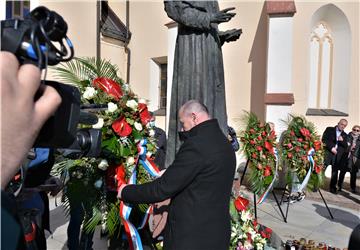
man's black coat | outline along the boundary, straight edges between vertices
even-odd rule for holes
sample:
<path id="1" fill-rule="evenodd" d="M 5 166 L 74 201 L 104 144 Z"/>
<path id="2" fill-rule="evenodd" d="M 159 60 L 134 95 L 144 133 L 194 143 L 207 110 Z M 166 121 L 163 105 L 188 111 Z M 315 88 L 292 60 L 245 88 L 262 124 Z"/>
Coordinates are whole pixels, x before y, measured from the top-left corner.
<path id="1" fill-rule="evenodd" d="M 173 162 L 162 176 L 151 183 L 126 186 L 122 192 L 122 198 L 125 202 L 134 203 L 153 203 L 172 198 L 169 210 L 169 215 L 165 229 L 164 238 L 164 249 L 189 250 L 225 250 L 229 249 L 230 233 L 230 225 L 229 204 L 233 178 L 235 172 L 236 160 L 234 151 L 231 145 L 220 129 L 216 119 L 206 121 L 183 133 L 181 137 L 186 137 Z"/>
<path id="2" fill-rule="evenodd" d="M 333 168 L 340 169 L 344 166 L 345 166 L 347 156 L 346 154 L 348 145 L 347 144 L 347 135 L 343 130 L 340 135 L 343 137 L 343 141 L 337 141 L 336 132 L 336 126 L 334 127 L 327 127 L 323 134 L 322 139 L 322 141 L 325 145 L 324 150 L 325 148 L 325 158 L 324 160 L 325 166 L 332 165 L 333 165 Z M 337 150 L 337 155 L 335 156 L 331 151 L 331 150 L 336 144 L 338 145 Z"/>

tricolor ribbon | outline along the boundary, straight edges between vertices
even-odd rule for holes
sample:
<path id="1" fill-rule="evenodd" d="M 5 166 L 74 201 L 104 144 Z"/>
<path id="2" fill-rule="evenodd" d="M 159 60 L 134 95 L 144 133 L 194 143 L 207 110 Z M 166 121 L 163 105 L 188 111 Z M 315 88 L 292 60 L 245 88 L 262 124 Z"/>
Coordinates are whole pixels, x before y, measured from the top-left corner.
<path id="1" fill-rule="evenodd" d="M 125 230 L 129 243 L 129 248 L 132 250 L 143 250 L 141 239 L 137 230 L 133 224 L 129 220 L 130 215 L 132 208 L 130 204 L 124 203 L 122 200 L 120 203 L 120 214 Z M 142 139 L 137 146 L 138 152 L 138 156 L 136 161 L 136 165 L 127 184 L 136 184 L 136 180 L 137 168 L 140 163 L 152 177 L 160 177 L 159 170 L 155 164 L 150 158 L 146 156 L 147 148 L 146 150 L 147 139 Z M 137 229 L 142 229 L 146 224 L 149 218 L 149 217 L 153 210 L 152 206 L 149 206 L 146 212 L 141 224 Z"/>
<path id="2" fill-rule="evenodd" d="M 275 163 L 276 165 L 274 177 L 272 181 L 266 190 L 260 197 L 260 198 L 257 203 L 258 204 L 260 204 L 266 200 L 267 196 L 272 189 L 275 182 L 278 176 L 278 153 L 275 147 L 273 152 L 275 157 Z"/>
<path id="3" fill-rule="evenodd" d="M 313 168 L 314 170 L 315 163 L 313 157 L 313 156 L 315 153 L 315 152 L 314 148 L 311 148 L 308 152 L 307 157 L 310 164 L 309 170 L 308 171 L 303 181 L 300 186 L 298 191 L 301 192 L 307 185 L 311 175 Z"/>
<path id="4" fill-rule="evenodd" d="M 141 225 L 137 228 L 140 229 L 144 228 L 145 224 L 146 225 L 149 220 L 150 215 L 153 213 L 153 206 L 149 206 L 145 214 L 145 217 L 144 215 Z"/>

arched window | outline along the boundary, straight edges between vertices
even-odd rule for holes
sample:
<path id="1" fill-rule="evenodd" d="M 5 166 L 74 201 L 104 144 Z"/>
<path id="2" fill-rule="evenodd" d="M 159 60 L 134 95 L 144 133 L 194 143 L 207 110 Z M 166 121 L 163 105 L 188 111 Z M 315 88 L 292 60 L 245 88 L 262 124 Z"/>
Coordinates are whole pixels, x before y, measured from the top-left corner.
<path id="1" fill-rule="evenodd" d="M 308 109 L 306 115 L 334 116 L 346 116 L 349 109 L 349 95 L 351 59 L 351 43 L 352 43 L 350 26 L 347 18 L 343 11 L 333 4 L 326 4 L 315 11 L 312 17 L 309 28 L 309 63 L 310 67 L 309 76 L 309 86 L 307 90 L 308 102 Z"/>
<path id="2" fill-rule="evenodd" d="M 310 108 L 325 109 L 331 108 L 332 84 L 332 79 L 333 41 L 330 29 L 329 29 L 327 24 L 323 22 L 319 22 L 313 29 L 311 33 L 310 44 L 310 82 L 309 105 Z"/>

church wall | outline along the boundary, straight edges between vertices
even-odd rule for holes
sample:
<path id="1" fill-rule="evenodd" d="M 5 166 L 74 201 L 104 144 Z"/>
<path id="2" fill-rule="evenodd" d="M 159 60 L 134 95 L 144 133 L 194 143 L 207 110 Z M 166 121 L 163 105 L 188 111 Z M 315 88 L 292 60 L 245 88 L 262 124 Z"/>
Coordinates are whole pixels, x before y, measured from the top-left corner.
<path id="1" fill-rule="evenodd" d="M 321 7 L 327 4 L 327 2 L 320 3 L 304 2 L 295 2 L 296 6 L 297 12 L 294 16 L 294 34 L 293 45 L 294 49 L 293 68 L 293 88 L 295 100 L 292 110 L 295 114 L 305 114 L 308 107 L 307 103 L 309 78 L 309 44 L 309 36 L 311 29 L 311 20 L 314 13 Z M 350 72 L 348 84 L 348 112 L 349 116 L 345 117 L 349 122 L 349 126 L 345 129 L 348 133 L 354 124 L 360 124 L 360 115 L 359 106 L 360 108 L 359 95 L 360 91 L 359 84 L 359 28 L 359 3 L 352 2 L 335 2 L 334 5 L 340 9 L 345 15 L 349 22 L 351 33 L 351 51 Z M 320 134 L 321 134 L 327 126 L 335 126 L 341 117 L 333 116 L 307 116 L 308 119 L 314 122 Z"/>

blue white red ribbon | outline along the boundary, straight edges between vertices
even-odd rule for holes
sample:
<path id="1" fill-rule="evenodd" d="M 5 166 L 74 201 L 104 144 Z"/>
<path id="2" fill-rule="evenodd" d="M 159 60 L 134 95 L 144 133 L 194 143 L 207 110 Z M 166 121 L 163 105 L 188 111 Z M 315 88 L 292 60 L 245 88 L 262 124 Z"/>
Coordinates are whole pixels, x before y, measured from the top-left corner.
<path id="1" fill-rule="evenodd" d="M 308 183 L 313 169 L 314 169 L 315 163 L 313 157 L 313 156 L 315 153 L 315 152 L 314 148 L 311 148 L 308 152 L 307 157 L 310 164 L 309 170 L 308 171 L 303 181 L 300 186 L 298 191 L 300 192 L 306 187 Z"/>
<path id="2" fill-rule="evenodd" d="M 260 198 L 257 202 L 257 204 L 260 204 L 266 200 L 267 196 L 272 189 L 275 182 L 278 176 L 278 153 L 276 149 L 277 148 L 272 149 L 274 150 L 273 153 L 275 157 L 275 166 L 276 164 L 275 173 L 272 181 L 266 190 L 260 197 Z"/>
<path id="3" fill-rule="evenodd" d="M 132 209 L 131 205 L 124 203 L 122 200 L 120 203 L 120 214 L 125 230 L 128 239 L 129 245 L 130 250 L 143 250 L 141 239 L 137 230 L 134 226 L 129 220 L 129 217 Z M 147 139 L 142 139 L 137 146 L 138 152 L 138 156 L 136 162 L 136 166 L 138 166 L 140 162 L 141 164 L 151 176 L 156 177 L 160 177 L 159 170 L 155 164 L 150 158 L 146 156 L 147 148 L 146 150 Z M 146 224 L 149 218 L 149 217 L 153 210 L 152 206 L 149 206 L 146 212 L 141 224 L 137 229 L 142 229 Z M 136 167 L 135 167 L 127 184 L 136 184 Z"/>
<path id="4" fill-rule="evenodd" d="M 151 214 L 153 213 L 153 206 L 149 206 L 145 214 L 145 217 L 144 215 L 141 225 L 137 228 L 140 229 L 144 228 L 144 227 L 147 223 Z"/>

